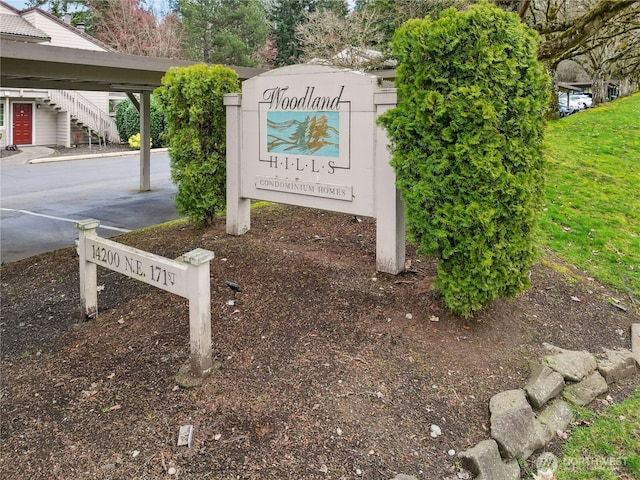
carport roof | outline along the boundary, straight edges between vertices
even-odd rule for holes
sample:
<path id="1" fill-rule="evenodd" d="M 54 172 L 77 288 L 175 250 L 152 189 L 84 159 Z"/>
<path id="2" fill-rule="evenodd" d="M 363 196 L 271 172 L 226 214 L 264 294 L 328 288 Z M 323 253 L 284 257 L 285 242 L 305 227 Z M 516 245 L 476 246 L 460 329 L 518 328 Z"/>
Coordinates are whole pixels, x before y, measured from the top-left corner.
<path id="1" fill-rule="evenodd" d="M 26 88 L 95 91 L 133 92 L 151 91 L 161 85 L 161 78 L 169 68 L 188 66 L 195 63 L 186 61 L 138 56 L 111 52 L 105 52 L 58 47 L 7 40 L 0 40 L 0 88 Z M 244 80 L 260 74 L 263 70 L 253 68 L 229 66 Z"/>

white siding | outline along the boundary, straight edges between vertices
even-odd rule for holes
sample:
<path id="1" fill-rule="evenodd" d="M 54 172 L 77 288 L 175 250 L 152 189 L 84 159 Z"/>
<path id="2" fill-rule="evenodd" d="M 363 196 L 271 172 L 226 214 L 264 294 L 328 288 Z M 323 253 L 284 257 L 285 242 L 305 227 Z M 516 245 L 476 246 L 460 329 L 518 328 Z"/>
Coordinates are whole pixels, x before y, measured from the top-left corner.
<path id="1" fill-rule="evenodd" d="M 44 106 L 36 108 L 34 104 L 35 125 L 33 142 L 34 140 L 34 145 L 49 146 L 54 146 L 58 144 L 56 127 L 57 113 L 54 111 Z"/>
<path id="2" fill-rule="evenodd" d="M 0 14 L 17 15 L 15 11 L 9 8 L 2 4 L 0 4 Z"/>
<path id="3" fill-rule="evenodd" d="M 57 144 L 61 146 L 68 147 L 71 145 L 71 139 L 70 120 L 68 112 L 58 112 L 56 118 L 56 132 Z"/>
<path id="4" fill-rule="evenodd" d="M 103 111 L 107 113 L 109 112 L 109 92 L 85 91 L 79 91 L 78 93 L 92 104 L 98 107 Z"/>
<path id="5" fill-rule="evenodd" d="M 51 38 L 49 45 L 53 46 L 100 51 L 106 51 L 104 48 L 76 33 L 74 27 L 62 25 L 58 22 L 34 10 L 24 14 L 23 18 L 37 28 L 47 33 Z"/>

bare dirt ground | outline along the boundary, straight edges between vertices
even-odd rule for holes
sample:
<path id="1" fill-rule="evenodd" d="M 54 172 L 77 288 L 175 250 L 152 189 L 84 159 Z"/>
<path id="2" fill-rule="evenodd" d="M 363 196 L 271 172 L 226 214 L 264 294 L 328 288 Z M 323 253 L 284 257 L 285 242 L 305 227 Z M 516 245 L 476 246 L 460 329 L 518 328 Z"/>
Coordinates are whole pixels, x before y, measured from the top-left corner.
<path id="1" fill-rule="evenodd" d="M 253 209 L 251 231 L 240 238 L 226 235 L 223 225 L 203 230 L 180 222 L 119 237 L 118 241 L 171 258 L 198 247 L 212 250 L 211 287 L 213 354 L 219 368 L 199 389 L 178 388 L 174 377 L 190 356 L 187 301 L 99 268 L 99 318 L 79 324 L 78 259 L 71 247 L 2 266 L 0 431 L 2 436 L 0 472 L 6 479 L 206 479 L 390 479 L 398 472 L 422 479 L 465 479 L 449 450 L 462 451 L 489 437 L 488 401 L 496 392 L 525 386 L 529 360 L 541 360 L 544 341 L 569 349 L 629 348 L 630 324 L 640 321 L 637 303 L 605 288 L 547 254 L 532 270 L 532 288 L 514 301 L 498 301 L 474 319 L 464 320 L 447 313 L 431 286 L 436 265 L 408 248 L 409 271 L 397 276 L 375 273 L 375 221 L 292 207 L 269 206 Z M 638 375 L 608 392 L 617 401 L 624 398 L 638 382 Z M 181 425 L 194 425 L 192 447 L 176 446 Z M 224 281 L 240 283 L 244 291 L 235 296 Z M 443 434 L 435 439 L 428 436 L 431 423 L 441 427 Z M 626 312 L 612 305 L 612 297 L 619 299 Z"/>

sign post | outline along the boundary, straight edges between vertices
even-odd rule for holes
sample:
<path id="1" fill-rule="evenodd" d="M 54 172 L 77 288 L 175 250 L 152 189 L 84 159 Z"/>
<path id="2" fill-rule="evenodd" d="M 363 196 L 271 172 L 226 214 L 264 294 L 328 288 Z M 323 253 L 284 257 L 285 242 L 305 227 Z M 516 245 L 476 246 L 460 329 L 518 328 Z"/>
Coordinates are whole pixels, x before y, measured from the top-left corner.
<path id="1" fill-rule="evenodd" d="M 211 324 L 209 263 L 214 257 L 213 252 L 199 248 L 182 255 L 182 262 L 169 259 L 106 239 L 100 237 L 95 233 L 100 221 L 89 219 L 76 222 L 75 226 L 79 231 L 80 282 L 81 314 L 83 319 L 95 317 L 98 313 L 97 302 L 97 264 L 104 267 L 169 292 L 176 294 L 189 300 L 190 341 L 191 348 L 190 361 L 190 372 L 194 377 L 202 378 L 211 372 L 213 365 L 211 351 Z"/>
<path id="2" fill-rule="evenodd" d="M 78 252 L 80 259 L 79 277 L 80 281 L 81 319 L 94 318 L 97 314 L 97 268 L 96 264 L 87 260 L 88 256 L 86 252 L 86 239 L 97 237 L 96 230 L 99 225 L 99 221 L 91 219 L 79 221 L 75 223 L 75 227 L 79 230 L 79 237 Z"/>

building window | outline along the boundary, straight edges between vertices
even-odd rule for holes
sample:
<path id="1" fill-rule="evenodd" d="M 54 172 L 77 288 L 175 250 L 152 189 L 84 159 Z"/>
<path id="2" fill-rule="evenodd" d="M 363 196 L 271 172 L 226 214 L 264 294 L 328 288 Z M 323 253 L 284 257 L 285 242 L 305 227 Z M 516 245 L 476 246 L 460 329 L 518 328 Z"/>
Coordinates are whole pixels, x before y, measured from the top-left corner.
<path id="1" fill-rule="evenodd" d="M 5 109 L 5 105 L 4 103 L 0 103 L 0 128 L 4 127 L 5 126 L 4 117 Z"/>

